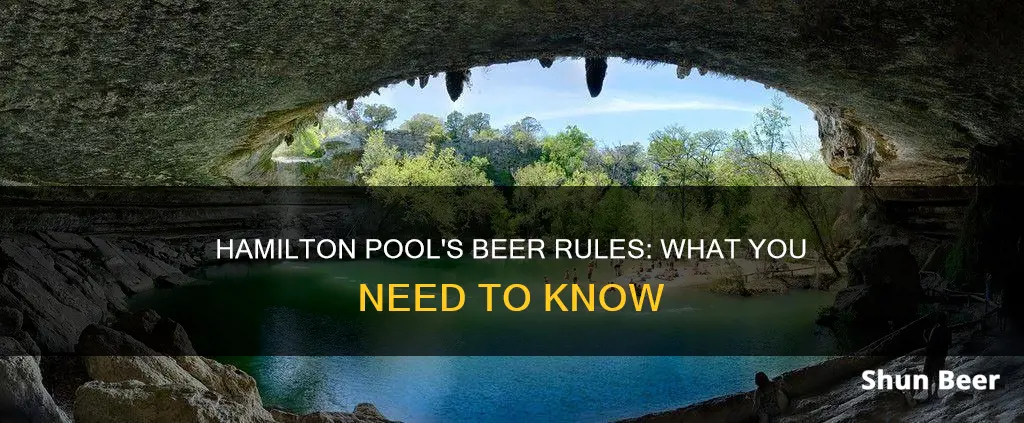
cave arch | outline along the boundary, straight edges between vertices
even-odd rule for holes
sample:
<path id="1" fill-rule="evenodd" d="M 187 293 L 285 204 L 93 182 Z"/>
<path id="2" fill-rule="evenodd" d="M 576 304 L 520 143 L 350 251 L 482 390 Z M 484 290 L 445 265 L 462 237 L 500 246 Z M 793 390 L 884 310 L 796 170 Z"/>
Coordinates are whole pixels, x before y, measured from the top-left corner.
<path id="1" fill-rule="evenodd" d="M 854 2 L 807 0 L 780 3 L 763 0 L 566 2 L 533 1 L 306 1 L 249 5 L 227 0 L 181 0 L 159 4 L 137 0 L 114 9 L 90 5 L 6 4 L 2 10 L 11 23 L 4 28 L 3 92 L 0 107 L 0 178 L 53 183 L 171 184 L 258 183 L 260 156 L 270 151 L 280 130 L 330 104 L 361 96 L 384 84 L 451 70 L 548 57 L 623 57 L 683 64 L 766 83 L 812 106 L 819 112 L 826 157 L 834 169 L 865 183 L 922 182 L 960 173 L 974 145 L 1016 145 L 1024 134 L 1024 95 L 1022 50 L 1024 5 L 1008 0 L 979 3 L 958 1 Z"/>

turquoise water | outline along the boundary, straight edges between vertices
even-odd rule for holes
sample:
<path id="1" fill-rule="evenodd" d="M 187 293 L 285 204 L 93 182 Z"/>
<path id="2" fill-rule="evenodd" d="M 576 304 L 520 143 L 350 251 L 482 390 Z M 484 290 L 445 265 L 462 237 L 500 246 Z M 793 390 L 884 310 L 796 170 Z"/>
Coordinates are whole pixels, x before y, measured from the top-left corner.
<path id="1" fill-rule="evenodd" d="M 359 402 L 372 402 L 389 418 L 410 422 L 581 422 L 614 420 L 678 407 L 725 394 L 752 389 L 753 374 L 761 370 L 773 375 L 821 360 L 820 356 L 572 357 L 448 357 L 279 356 L 217 357 L 255 376 L 266 404 L 299 412 L 350 410 Z M 385 262 L 381 261 L 240 266 L 209 269 L 203 276 L 216 284 L 153 292 L 132 299 L 133 308 L 151 308 L 182 323 L 201 352 L 220 345 L 257 345 L 261 351 L 276 351 L 274 344 L 313 345 L 335 335 L 335 329 L 358 317 L 358 284 L 407 282 L 476 284 L 485 282 L 541 284 L 545 275 L 559 283 L 566 268 L 577 267 L 582 280 L 586 273 L 586 262 Z M 754 344 L 795 343 L 820 345 L 813 350 L 828 352 L 832 341 L 812 324 L 820 306 L 830 303 L 834 294 L 814 291 L 796 292 L 781 296 L 737 298 L 711 294 L 695 288 L 666 289 L 660 312 L 646 315 L 647 320 L 655 319 L 651 330 L 664 330 L 695 342 L 733 342 L 738 339 Z M 434 334 L 432 326 L 417 327 L 415 321 L 403 320 L 398 330 L 414 335 Z M 469 314 L 474 324 L 505 319 L 496 314 Z M 597 280 L 611 277 L 612 269 L 597 267 Z M 764 330 L 765 319 L 772 319 L 772 330 Z M 461 330 L 469 323 L 456 323 Z"/>

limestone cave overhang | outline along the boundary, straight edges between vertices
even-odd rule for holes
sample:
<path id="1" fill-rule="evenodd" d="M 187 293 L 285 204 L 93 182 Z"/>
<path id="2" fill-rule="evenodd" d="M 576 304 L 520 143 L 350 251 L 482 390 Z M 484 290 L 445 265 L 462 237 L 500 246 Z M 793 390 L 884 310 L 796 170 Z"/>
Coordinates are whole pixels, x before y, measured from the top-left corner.
<path id="1" fill-rule="evenodd" d="M 555 57 L 626 57 L 694 67 L 756 81 L 784 91 L 818 111 L 825 157 L 834 170 L 864 183 L 931 183 L 961 176 L 977 151 L 1017 150 L 1024 136 L 1024 3 L 1014 0 L 977 1 L 711 0 L 638 1 L 448 0 L 242 2 L 218 0 L 173 0 L 162 2 L 128 0 L 115 5 L 92 1 L 3 2 L 0 6 L 5 21 L 0 27 L 0 180 L 64 184 L 211 184 L 259 182 L 256 157 L 273 149 L 285 129 L 329 105 L 368 94 L 383 85 L 485 65 Z"/>

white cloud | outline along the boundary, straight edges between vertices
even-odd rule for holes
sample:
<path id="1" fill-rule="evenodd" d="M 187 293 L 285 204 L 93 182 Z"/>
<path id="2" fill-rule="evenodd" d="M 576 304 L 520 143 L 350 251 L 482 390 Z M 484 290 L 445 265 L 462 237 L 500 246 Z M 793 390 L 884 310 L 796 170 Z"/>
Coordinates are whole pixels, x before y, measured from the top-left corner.
<path id="1" fill-rule="evenodd" d="M 759 108 L 746 105 L 740 105 L 719 101 L 707 100 L 668 101 L 662 100 L 614 98 L 596 104 L 537 112 L 531 115 L 539 120 L 607 114 L 613 114 L 635 112 L 660 111 L 693 111 L 697 110 L 710 111 L 727 111 L 755 113 Z"/>

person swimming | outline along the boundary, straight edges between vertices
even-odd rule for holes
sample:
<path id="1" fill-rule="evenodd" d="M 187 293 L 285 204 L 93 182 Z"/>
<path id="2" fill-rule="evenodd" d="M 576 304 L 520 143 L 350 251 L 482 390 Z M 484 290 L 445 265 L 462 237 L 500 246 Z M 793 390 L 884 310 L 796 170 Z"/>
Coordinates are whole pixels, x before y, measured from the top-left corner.
<path id="1" fill-rule="evenodd" d="M 774 421 L 785 412 L 789 405 L 789 395 L 783 381 L 771 381 L 764 372 L 758 372 L 755 376 L 755 384 L 757 387 L 754 396 L 754 408 L 760 423 L 769 423 Z"/>

